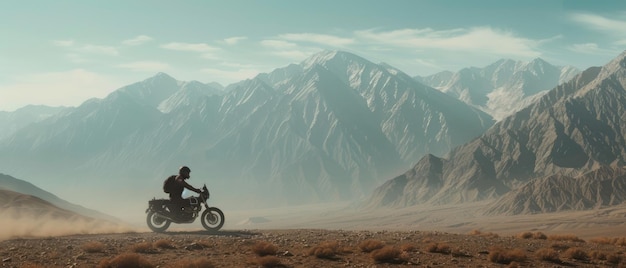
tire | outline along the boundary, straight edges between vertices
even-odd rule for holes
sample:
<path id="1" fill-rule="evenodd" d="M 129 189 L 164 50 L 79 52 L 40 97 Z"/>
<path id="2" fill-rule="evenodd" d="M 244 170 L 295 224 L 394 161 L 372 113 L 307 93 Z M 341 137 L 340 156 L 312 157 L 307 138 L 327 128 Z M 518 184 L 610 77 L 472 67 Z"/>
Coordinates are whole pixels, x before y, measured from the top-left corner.
<path id="1" fill-rule="evenodd" d="M 223 212 L 218 208 L 214 207 L 209 207 L 211 208 L 206 209 L 202 214 L 201 222 L 204 228 L 209 231 L 216 231 L 223 227 L 225 220 Z"/>
<path id="2" fill-rule="evenodd" d="M 155 232 L 161 233 L 168 229 L 171 223 L 171 221 L 167 219 L 160 217 L 156 212 L 152 211 L 150 211 L 147 216 L 147 224 L 150 229 Z"/>

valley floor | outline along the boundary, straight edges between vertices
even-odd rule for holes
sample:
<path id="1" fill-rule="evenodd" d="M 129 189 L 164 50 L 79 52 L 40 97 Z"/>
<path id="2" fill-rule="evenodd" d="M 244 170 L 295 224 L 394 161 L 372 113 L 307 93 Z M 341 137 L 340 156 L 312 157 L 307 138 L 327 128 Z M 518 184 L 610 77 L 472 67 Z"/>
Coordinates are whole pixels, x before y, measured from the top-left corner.
<path id="1" fill-rule="evenodd" d="M 420 231 L 363 231 L 304 229 L 285 230 L 225 230 L 213 233 L 202 231 L 169 232 L 164 234 L 148 233 L 131 233 L 63 236 L 58 237 L 13 239 L 0 242 L 0 267 L 567 267 L 623 267 L 626 263 L 623 245 L 609 240 L 586 241 L 570 236 L 554 236 L 540 237 L 538 233 L 529 233 L 525 236 L 503 236 L 492 233 L 455 234 L 442 232 Z"/>

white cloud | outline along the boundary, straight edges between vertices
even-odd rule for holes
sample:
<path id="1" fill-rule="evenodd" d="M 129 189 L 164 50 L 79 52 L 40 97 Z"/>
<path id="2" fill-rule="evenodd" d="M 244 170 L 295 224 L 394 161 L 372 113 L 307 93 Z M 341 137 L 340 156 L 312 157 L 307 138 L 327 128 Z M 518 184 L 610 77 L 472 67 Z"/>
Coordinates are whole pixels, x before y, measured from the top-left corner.
<path id="1" fill-rule="evenodd" d="M 150 37 L 145 35 L 139 35 L 134 38 L 122 41 L 122 44 L 126 45 L 135 46 L 143 44 L 152 40 L 154 39 Z"/>
<path id="2" fill-rule="evenodd" d="M 615 55 L 619 53 L 614 50 L 602 48 L 597 44 L 595 43 L 584 43 L 582 44 L 574 44 L 568 47 L 569 50 L 578 53 L 588 54 L 599 55 Z"/>
<path id="3" fill-rule="evenodd" d="M 335 36 L 331 35 L 311 33 L 300 33 L 296 34 L 283 34 L 279 35 L 279 38 L 284 39 L 290 41 L 308 42 L 339 47 L 343 47 L 355 43 L 354 39 Z"/>
<path id="4" fill-rule="evenodd" d="M 204 43 L 190 43 L 172 42 L 174 43 L 170 43 L 162 45 L 161 46 L 162 48 L 172 50 L 180 51 L 199 52 L 204 53 L 209 52 L 213 52 L 219 50 L 219 48 L 210 46 Z"/>
<path id="5" fill-rule="evenodd" d="M 163 72 L 170 69 L 169 65 L 165 63 L 154 61 L 136 61 L 138 62 L 133 62 L 121 64 L 117 66 L 124 69 L 128 69 L 132 71 L 145 72 Z"/>
<path id="6" fill-rule="evenodd" d="M 224 41 L 226 44 L 233 45 L 239 43 L 241 41 L 248 39 L 247 37 L 239 36 L 237 37 L 233 37 L 224 39 Z"/>
<path id="7" fill-rule="evenodd" d="M 0 85 L 0 110 L 14 110 L 29 104 L 40 104 L 52 106 L 78 106 L 87 99 L 95 97 L 101 98 L 125 84 L 111 77 L 105 76 L 82 69 L 68 70 L 70 71 L 33 74 L 17 77 L 14 83 Z"/>
<path id="8" fill-rule="evenodd" d="M 415 49 L 415 50 L 424 49 L 448 51 L 467 52 L 485 54 L 485 53 L 506 56 L 524 57 L 528 58 L 539 57 L 541 53 L 536 48 L 540 41 L 515 36 L 513 33 L 505 31 L 493 29 L 489 27 L 477 27 L 468 29 L 459 29 L 436 31 L 429 28 L 423 29 L 405 29 L 390 31 L 382 31 L 370 30 L 356 31 L 355 36 L 365 42 L 373 42 L 390 46 Z"/>
<path id="9" fill-rule="evenodd" d="M 607 18 L 598 15 L 582 13 L 576 13 L 569 16 L 575 21 L 580 22 L 584 26 L 593 29 L 601 31 L 614 35 L 622 36 L 626 35 L 626 21 Z"/>

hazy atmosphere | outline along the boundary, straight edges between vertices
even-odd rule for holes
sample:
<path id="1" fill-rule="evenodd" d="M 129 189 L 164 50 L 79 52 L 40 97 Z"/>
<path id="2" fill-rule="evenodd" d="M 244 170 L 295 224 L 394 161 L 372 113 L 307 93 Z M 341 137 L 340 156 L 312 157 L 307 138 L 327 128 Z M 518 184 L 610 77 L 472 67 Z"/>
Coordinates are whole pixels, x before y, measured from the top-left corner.
<path id="1" fill-rule="evenodd" d="M 444 70 L 453 71 L 472 66 L 483 67 L 502 58 L 527 61 L 539 57 L 555 65 L 571 65 L 580 69 L 604 64 L 622 51 L 626 42 L 626 4 L 622 1 L 463 1 L 396 1 L 392 4 L 380 1 L 220 1 L 113 1 L 95 2 L 73 1 L 3 1 L 0 5 L 0 27 L 3 37 L 0 47 L 0 111 L 12 111 L 28 104 L 75 106 L 92 97 L 101 98 L 118 88 L 163 71 L 182 81 L 218 82 L 224 86 L 293 63 L 297 63 L 322 50 L 340 50 L 352 52 L 376 63 L 385 62 L 413 76 L 427 76 Z"/>
<path id="2" fill-rule="evenodd" d="M 487 266 L 496 263 L 538 267 L 553 266 L 608 267 L 626 264 L 623 248 L 626 244 L 626 24 L 626 1 L 503 1 L 499 0 L 301 1 L 34 1 L 0 1 L 0 260 L 10 266 L 73 264 L 78 267 L 94 267 L 103 258 L 134 250 L 133 258 L 168 268 L 177 256 L 204 258 L 231 267 L 324 267 L 336 265 L 363 267 L 382 262 L 408 266 L 449 267 L 451 262 L 461 267 Z M 357 244 L 367 238 L 414 244 L 386 247 L 392 258 L 382 259 Z M 261 252 L 276 259 L 255 260 L 249 247 L 263 238 L 280 246 L 280 251 Z M 490 259 L 494 244 L 524 248 L 513 260 Z M 345 244 L 317 249 L 311 245 L 333 239 Z M 453 247 L 425 246 L 442 238 Z M 597 250 L 587 256 L 567 252 L 576 250 Z M 163 181 L 173 174 L 175 180 L 169 189 Z M 199 190 L 182 190 L 184 180 Z M 551 240 L 561 241 L 560 248 L 550 247 Z M 521 239 L 549 240 L 530 243 Z"/>

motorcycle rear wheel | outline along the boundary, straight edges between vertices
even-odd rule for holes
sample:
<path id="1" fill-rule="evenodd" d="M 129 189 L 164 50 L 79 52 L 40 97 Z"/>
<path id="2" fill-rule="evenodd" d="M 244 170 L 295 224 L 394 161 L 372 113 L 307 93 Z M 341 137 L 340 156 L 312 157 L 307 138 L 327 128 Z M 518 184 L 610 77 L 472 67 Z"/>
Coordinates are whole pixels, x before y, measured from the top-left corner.
<path id="1" fill-rule="evenodd" d="M 201 222 L 204 228 L 209 231 L 216 231 L 223 227 L 225 220 L 223 212 L 218 208 L 214 207 L 211 207 L 207 209 L 202 213 Z"/>
<path id="2" fill-rule="evenodd" d="M 171 223 L 171 221 L 160 216 L 156 212 L 152 211 L 150 211 L 147 216 L 147 224 L 150 229 L 155 232 L 161 233 L 168 229 Z"/>

